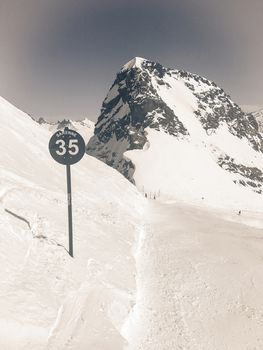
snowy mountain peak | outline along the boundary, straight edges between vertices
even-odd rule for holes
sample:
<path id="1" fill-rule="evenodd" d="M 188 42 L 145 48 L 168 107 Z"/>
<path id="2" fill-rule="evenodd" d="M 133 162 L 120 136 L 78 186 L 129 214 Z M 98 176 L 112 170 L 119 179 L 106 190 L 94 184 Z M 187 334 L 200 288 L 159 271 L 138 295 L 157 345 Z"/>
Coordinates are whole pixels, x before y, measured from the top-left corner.
<path id="1" fill-rule="evenodd" d="M 54 123 L 51 122 L 47 120 L 43 117 L 39 117 L 37 121 L 40 125 L 45 124 L 53 125 Z"/>
<path id="2" fill-rule="evenodd" d="M 39 118 L 37 122 L 39 124 L 44 128 L 49 131 L 54 133 L 58 130 L 63 129 L 66 127 L 78 131 L 83 137 L 86 142 L 89 140 L 93 132 L 94 128 L 94 122 L 93 122 L 87 118 L 81 120 L 65 119 L 64 119 L 60 121 L 47 121 L 47 120 L 43 118 Z M 33 119 L 35 122 L 37 121 Z"/>
<path id="3" fill-rule="evenodd" d="M 171 197 L 182 198 L 186 195 L 202 198 L 204 193 L 214 193 L 223 198 L 232 191 L 237 192 L 244 190 L 260 194 L 263 190 L 263 141 L 256 121 L 253 115 L 244 113 L 219 86 L 203 77 L 181 70 L 165 68 L 161 64 L 144 59 L 137 58 L 127 63 L 118 74 L 102 105 L 101 113 L 95 126 L 94 135 L 90 140 L 87 147 L 87 153 L 96 157 L 119 171 L 140 188 L 148 187 L 149 191 L 162 191 Z"/>
<path id="4" fill-rule="evenodd" d="M 122 67 L 121 71 L 129 70 L 129 69 L 137 67 L 137 68 L 141 68 L 142 67 L 142 63 L 146 61 L 147 61 L 147 59 L 140 57 L 135 57 L 129 61 Z"/>

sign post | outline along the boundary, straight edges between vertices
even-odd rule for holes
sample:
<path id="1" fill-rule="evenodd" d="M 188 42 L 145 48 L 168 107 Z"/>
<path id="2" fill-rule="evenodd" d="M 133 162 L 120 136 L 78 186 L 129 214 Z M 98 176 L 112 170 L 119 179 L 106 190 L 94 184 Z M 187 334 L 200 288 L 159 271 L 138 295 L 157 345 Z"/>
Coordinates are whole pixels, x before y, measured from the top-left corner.
<path id="1" fill-rule="evenodd" d="M 68 205 L 68 223 L 69 241 L 69 253 L 72 258 L 73 256 L 73 229 L 72 210 L 72 200 L 71 181 L 71 170 L 70 165 L 66 165 L 67 175 L 67 195 L 68 201 L 67 199 Z"/>
<path id="2" fill-rule="evenodd" d="M 81 135 L 74 130 L 69 129 L 66 127 L 64 131 L 60 130 L 55 133 L 51 138 L 49 142 L 49 149 L 50 153 L 54 160 L 61 164 L 66 165 L 67 181 L 67 193 L 68 215 L 69 246 L 69 253 L 72 258 L 73 256 L 73 231 L 72 208 L 72 200 L 71 177 L 71 165 L 76 163 L 81 160 L 85 153 L 85 143 Z"/>

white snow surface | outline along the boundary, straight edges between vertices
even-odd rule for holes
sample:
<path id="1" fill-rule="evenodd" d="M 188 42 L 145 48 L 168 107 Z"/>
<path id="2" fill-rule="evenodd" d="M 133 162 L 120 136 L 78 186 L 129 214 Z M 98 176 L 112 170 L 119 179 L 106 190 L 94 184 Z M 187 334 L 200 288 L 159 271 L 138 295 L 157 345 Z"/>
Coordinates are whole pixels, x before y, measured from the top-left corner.
<path id="1" fill-rule="evenodd" d="M 242 186 L 235 185 L 233 181 L 237 178 L 237 174 L 231 174 L 225 171 L 217 165 L 214 158 L 222 153 L 224 149 L 231 150 L 231 155 L 236 159 L 249 166 L 259 166 L 262 170 L 263 156 L 261 153 L 254 151 L 251 147 L 247 147 L 245 140 L 241 140 L 226 132 L 224 128 L 220 129 L 218 133 L 209 138 L 208 142 L 201 140 L 194 142 L 186 140 L 181 140 L 162 132 L 147 128 L 147 137 L 148 141 L 143 150 L 134 150 L 125 152 L 125 156 L 132 160 L 135 165 L 135 169 L 134 177 L 137 187 L 152 197 L 160 192 L 162 200 L 179 201 L 200 204 L 216 207 L 227 207 L 238 210 L 244 209 L 262 211 L 262 196 Z M 246 152 L 240 152 L 244 148 Z"/>
<path id="2" fill-rule="evenodd" d="M 137 267 L 137 302 L 124 329 L 124 333 L 129 343 L 129 349 L 158 350 L 172 350 L 176 349 L 193 350 L 235 350 L 262 349 L 263 345 L 262 327 L 263 323 L 263 302 L 260 294 L 263 285 L 261 252 L 263 248 L 262 217 L 256 213 L 245 212 L 240 217 L 233 212 L 207 209 L 181 204 L 165 204 L 152 201 L 149 205 L 144 226 L 141 233 L 141 243 L 136 255 Z M 260 229 L 243 224 L 254 217 Z"/>
<path id="3" fill-rule="evenodd" d="M 174 183 L 180 180 L 181 187 L 175 186 L 179 200 L 170 202 L 146 200 L 139 191 L 116 171 L 92 157 L 86 156 L 72 168 L 74 236 L 74 259 L 68 256 L 66 185 L 65 169 L 51 158 L 48 151 L 48 142 L 52 133 L 4 100 L 0 98 L 0 233 L 1 237 L 0 254 L 1 259 L 0 270 L 0 349 L 7 350 L 172 350 L 178 349 L 191 350 L 261 350 L 263 346 L 263 306 L 262 291 L 263 287 L 262 266 L 263 234 L 262 203 L 257 205 L 254 211 L 242 210 L 242 215 L 236 215 L 238 206 L 230 209 L 226 200 L 225 208 L 217 209 L 211 197 L 218 196 L 217 204 L 223 206 L 223 200 L 220 196 L 220 185 L 216 193 L 212 191 L 216 178 L 208 187 L 205 199 L 198 206 L 187 189 L 188 169 L 178 164 Z M 162 141 L 163 134 L 149 130 L 150 146 L 143 153 L 146 167 L 151 165 L 151 157 L 158 156 L 168 162 L 170 155 L 155 152 L 153 138 Z M 185 158 L 189 157 L 192 163 L 201 154 L 206 167 L 211 167 L 209 157 L 202 154 L 198 142 L 194 147 L 185 142 L 180 146 Z M 154 168 L 144 170 L 141 164 L 137 173 L 147 171 L 156 176 Z M 139 159 L 139 152 L 133 151 L 132 156 Z M 229 183 L 229 197 L 233 195 L 232 188 Z M 177 142 L 165 136 L 168 143 Z M 173 184 L 168 181 L 167 189 Z M 247 201 L 252 200 L 247 193 Z M 179 153 L 180 149 L 172 147 Z"/>
<path id="4" fill-rule="evenodd" d="M 36 123 L 29 117 L 1 99 L 0 104 L 0 147 L 1 151 L 0 168 L 0 233 L 1 237 L 0 254 L 1 258 L 0 305 L 0 349 L 16 350 L 59 349 L 123 349 L 125 342 L 120 330 L 134 302 L 135 284 L 135 263 L 133 255 L 133 247 L 136 242 L 136 228 L 140 223 L 144 200 L 133 185 L 117 172 L 94 158 L 87 156 L 79 163 L 72 167 L 73 211 L 74 227 L 74 260 L 68 256 L 66 177 L 65 167 L 55 162 L 49 154 L 48 143 L 52 133 Z"/>
<path id="5" fill-rule="evenodd" d="M 147 59 L 140 57 L 135 57 L 129 61 L 123 66 L 121 70 L 124 71 L 124 70 L 128 70 L 134 67 L 141 68 L 142 61 L 143 62 Z"/>

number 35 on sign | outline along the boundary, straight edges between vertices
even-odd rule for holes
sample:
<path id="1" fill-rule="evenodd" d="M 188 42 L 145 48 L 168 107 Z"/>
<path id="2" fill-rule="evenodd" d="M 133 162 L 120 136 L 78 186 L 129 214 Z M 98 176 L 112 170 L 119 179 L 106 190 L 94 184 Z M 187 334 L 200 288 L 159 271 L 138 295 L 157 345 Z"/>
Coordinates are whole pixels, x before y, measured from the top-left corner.
<path id="1" fill-rule="evenodd" d="M 51 138 L 49 144 L 49 149 L 50 153 L 54 160 L 61 164 L 66 165 L 71 165 L 77 163 L 84 156 L 85 152 L 85 143 L 81 135 L 75 131 L 67 128 L 65 128 L 64 131 L 60 130 L 55 133 Z"/>

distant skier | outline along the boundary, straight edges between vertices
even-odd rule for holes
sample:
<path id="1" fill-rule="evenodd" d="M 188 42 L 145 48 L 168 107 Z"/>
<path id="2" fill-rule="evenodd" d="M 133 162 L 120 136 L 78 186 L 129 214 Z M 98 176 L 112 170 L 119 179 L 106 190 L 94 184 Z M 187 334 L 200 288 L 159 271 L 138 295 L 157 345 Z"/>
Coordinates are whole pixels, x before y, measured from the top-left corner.
<path id="1" fill-rule="evenodd" d="M 238 215 L 241 215 L 241 210 L 239 210 L 238 213 Z"/>
<path id="2" fill-rule="evenodd" d="M 145 193 L 145 198 L 147 198 L 147 193 Z"/>

